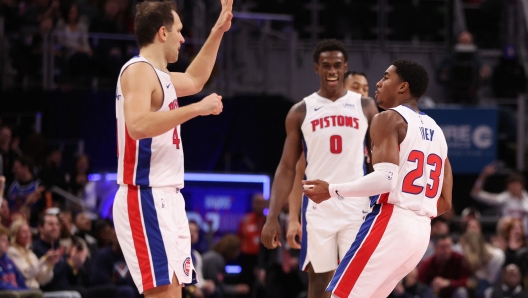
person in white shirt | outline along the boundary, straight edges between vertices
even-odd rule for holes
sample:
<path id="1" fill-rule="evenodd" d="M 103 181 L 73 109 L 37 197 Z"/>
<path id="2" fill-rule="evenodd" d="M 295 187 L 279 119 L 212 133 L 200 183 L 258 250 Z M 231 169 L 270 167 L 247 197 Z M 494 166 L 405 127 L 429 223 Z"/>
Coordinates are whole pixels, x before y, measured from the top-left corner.
<path id="1" fill-rule="evenodd" d="M 495 163 L 492 163 L 484 168 L 474 185 L 471 192 L 471 196 L 476 200 L 491 206 L 500 206 L 501 217 L 507 216 L 521 220 L 525 231 L 528 230 L 528 192 L 524 189 L 525 180 L 523 176 L 517 173 L 511 174 L 506 178 L 506 189 L 500 193 L 490 193 L 483 190 L 483 186 L 487 178 L 495 173 L 497 168 Z"/>

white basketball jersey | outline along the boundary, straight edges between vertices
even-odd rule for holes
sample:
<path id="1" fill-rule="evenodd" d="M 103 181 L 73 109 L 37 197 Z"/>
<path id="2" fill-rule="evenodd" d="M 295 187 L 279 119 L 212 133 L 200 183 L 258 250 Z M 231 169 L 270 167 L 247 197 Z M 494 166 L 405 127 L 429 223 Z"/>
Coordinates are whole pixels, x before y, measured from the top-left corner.
<path id="1" fill-rule="evenodd" d="M 118 143 L 118 184 L 123 185 L 131 185 L 157 187 L 170 187 L 183 188 L 184 184 L 183 177 L 183 167 L 184 163 L 183 152 L 183 146 L 180 137 L 180 125 L 156 137 L 137 140 L 132 139 L 128 133 L 126 126 L 126 121 L 124 111 L 124 103 L 126 99 L 123 95 L 120 83 L 120 79 L 123 72 L 129 65 L 136 63 L 150 63 L 143 57 L 136 56 L 128 61 L 122 68 L 117 82 L 116 99 L 116 108 Z M 153 67 L 158 78 L 164 95 L 162 107 L 156 112 L 164 112 L 179 108 L 176 92 L 170 78 L 170 74 Z M 150 100 L 150 98 L 145 98 L 145 100 Z"/>
<path id="2" fill-rule="evenodd" d="M 345 95 L 334 102 L 315 93 L 305 98 L 306 110 L 306 115 L 301 127 L 303 136 L 303 142 L 307 164 L 305 172 L 307 179 L 322 179 L 330 183 L 343 183 L 353 181 L 365 175 L 364 155 L 365 137 L 369 122 L 363 112 L 360 94 L 348 91 Z"/>
<path id="3" fill-rule="evenodd" d="M 404 105 L 390 109 L 397 112 L 404 118 L 408 125 L 406 136 L 400 145 L 398 183 L 396 188 L 391 192 L 380 195 L 378 199 L 378 203 L 388 203 L 396 205 L 402 208 L 412 210 L 418 214 L 434 218 L 437 214 L 437 201 L 441 194 L 444 178 L 444 164 L 446 160 L 448 152 L 447 144 L 443 132 L 433 119 L 422 112 L 418 113 L 409 107 Z"/>

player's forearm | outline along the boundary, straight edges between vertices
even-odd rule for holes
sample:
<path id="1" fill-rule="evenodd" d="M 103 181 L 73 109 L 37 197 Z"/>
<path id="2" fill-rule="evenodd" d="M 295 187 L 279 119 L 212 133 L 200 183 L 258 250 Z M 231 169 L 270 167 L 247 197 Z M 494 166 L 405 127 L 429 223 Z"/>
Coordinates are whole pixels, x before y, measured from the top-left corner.
<path id="1" fill-rule="evenodd" d="M 293 182 L 294 172 L 295 171 L 291 168 L 283 165 L 279 165 L 274 178 L 274 181 L 271 192 L 270 206 L 269 209 L 268 218 L 278 218 L 280 211 L 286 202 L 288 195 L 291 191 L 291 186 Z"/>
<path id="2" fill-rule="evenodd" d="M 299 215 L 302 203 L 303 192 L 302 191 L 302 181 L 305 171 L 305 159 L 301 156 L 297 164 L 295 177 L 293 182 L 293 186 L 290 194 L 288 199 L 289 205 L 289 220 L 297 222 L 299 221 Z"/>
<path id="3" fill-rule="evenodd" d="M 352 182 L 339 184 L 329 184 L 329 192 L 331 197 L 358 197 L 371 196 L 391 192 L 396 187 L 398 179 L 398 166 L 391 163 L 379 163 L 374 165 L 374 171 L 371 173 Z"/>
<path id="4" fill-rule="evenodd" d="M 203 88 L 203 87 L 208 80 L 210 76 L 215 63 L 221 41 L 224 33 L 220 30 L 213 28 L 210 35 L 197 55 L 186 70 L 186 74 L 190 76 L 194 80 L 196 87 L 198 91 L 196 93 Z"/>
<path id="5" fill-rule="evenodd" d="M 440 196 L 437 205 L 437 216 L 439 216 L 448 211 L 452 208 L 452 203 L 451 199 L 444 198 L 444 196 Z"/>
<path id="6" fill-rule="evenodd" d="M 198 109 L 194 103 L 171 111 L 161 112 L 148 112 L 143 114 L 135 119 L 126 122 L 128 132 L 131 138 L 137 140 L 158 136 L 195 117 L 200 115 Z"/>

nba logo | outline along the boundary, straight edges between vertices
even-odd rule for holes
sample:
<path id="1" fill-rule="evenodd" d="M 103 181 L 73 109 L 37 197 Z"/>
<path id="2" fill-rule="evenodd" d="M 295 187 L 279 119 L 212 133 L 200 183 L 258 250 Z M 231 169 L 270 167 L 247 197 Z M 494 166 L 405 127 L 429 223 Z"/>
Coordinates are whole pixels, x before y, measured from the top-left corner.
<path id="1" fill-rule="evenodd" d="M 389 171 L 387 178 L 388 180 L 392 180 L 393 174 L 392 170 L 390 173 Z"/>
<path id="2" fill-rule="evenodd" d="M 189 276 L 191 267 L 191 259 L 192 258 L 188 257 L 184 260 L 183 265 L 183 270 L 185 275 L 188 276 Z"/>

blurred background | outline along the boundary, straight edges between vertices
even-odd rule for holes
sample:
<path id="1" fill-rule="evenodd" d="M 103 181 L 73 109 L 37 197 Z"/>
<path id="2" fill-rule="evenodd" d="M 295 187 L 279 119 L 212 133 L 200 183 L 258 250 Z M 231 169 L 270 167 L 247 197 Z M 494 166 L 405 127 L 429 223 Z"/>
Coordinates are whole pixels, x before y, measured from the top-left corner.
<path id="1" fill-rule="evenodd" d="M 436 235 L 450 234 L 449 240 L 432 241 L 430 256 L 435 257 L 435 245 L 450 240 L 450 255 L 466 255 L 467 276 L 457 277 L 450 290 L 438 289 L 422 268 L 398 286 L 394 297 L 401 297 L 418 283 L 440 297 L 451 297 L 464 287 L 468 296 L 501 295 L 498 291 L 525 295 L 523 282 L 528 286 L 528 249 L 525 232 L 528 227 L 528 194 L 525 189 L 526 166 L 526 68 L 528 61 L 528 0 L 235 0 L 233 26 L 224 37 L 211 78 L 201 94 L 180 99 L 180 105 L 194 103 L 213 91 L 223 96 L 224 110 L 220 116 L 195 118 L 182 126 L 182 137 L 185 143 L 186 188 L 182 191 L 186 199 L 188 216 L 197 230 L 196 252 L 204 253 L 204 277 L 208 252 L 217 252 L 226 263 L 221 280 L 209 271 L 211 284 L 203 285 L 203 297 L 303 297 L 307 278 L 296 270 L 295 261 L 284 267 L 284 259 L 259 247 L 258 237 L 264 221 L 272 178 L 281 155 L 285 134 L 284 119 L 291 106 L 319 88 L 318 78 L 313 69 L 312 52 L 317 42 L 326 38 L 337 38 L 347 46 L 349 70 L 365 73 L 371 97 L 386 68 L 396 59 L 410 59 L 425 65 L 431 79 L 428 91 L 419 102 L 422 109 L 439 123 L 447 138 L 450 159 L 454 170 L 453 211 L 434 221 Z M 48 213 L 58 215 L 62 239 L 82 238 L 88 244 L 93 241 L 89 262 L 99 261 L 97 253 L 105 248 L 114 252 L 111 209 L 116 186 L 115 88 L 119 70 L 126 61 L 140 52 L 133 33 L 136 0 L 0 0 L 0 174 L 6 177 L 1 219 L 4 227 L 21 218 L 28 220 L 35 239 L 40 239 L 38 219 Z M 178 62 L 169 66 L 170 71 L 184 71 L 201 48 L 221 9 L 219 0 L 176 0 L 185 38 Z M 95 296 L 93 287 L 103 284 L 126 285 L 126 274 L 116 269 L 127 264 L 116 262 L 103 282 L 93 277 L 93 264 L 84 264 L 86 278 L 69 285 L 83 288 L 82 297 Z M 491 247 L 504 259 L 488 278 L 477 272 L 490 262 L 471 263 L 471 253 L 484 251 L 478 258 L 489 259 Z M 292 292 L 266 292 L 264 285 L 274 269 L 280 278 Z M 31 202 L 29 218 L 19 213 L 15 202 Z M 108 296 L 131 297 L 131 292 L 122 291 Z M 241 255 L 229 255 L 230 250 L 241 248 Z M 194 293 L 186 292 L 187 297 L 201 297 Z M 472 249 L 467 243 L 483 244 Z"/>

